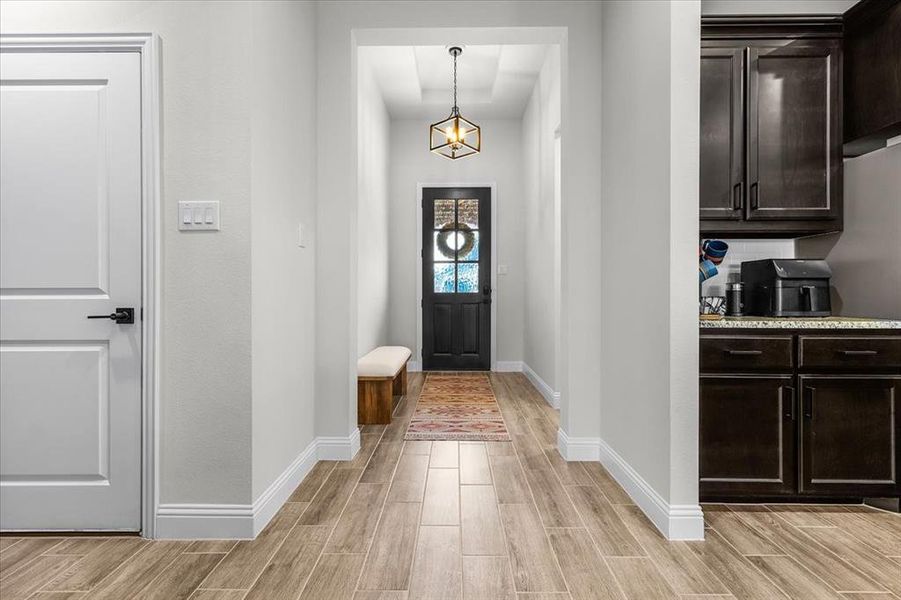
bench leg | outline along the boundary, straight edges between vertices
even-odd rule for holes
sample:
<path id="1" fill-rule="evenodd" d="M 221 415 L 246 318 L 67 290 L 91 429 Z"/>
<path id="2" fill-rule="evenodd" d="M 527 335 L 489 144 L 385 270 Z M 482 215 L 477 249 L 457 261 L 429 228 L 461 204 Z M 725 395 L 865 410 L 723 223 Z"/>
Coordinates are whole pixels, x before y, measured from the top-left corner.
<path id="1" fill-rule="evenodd" d="M 407 367 L 406 363 L 395 377 L 393 384 L 393 394 L 396 396 L 403 396 L 407 394 Z"/>
<path id="2" fill-rule="evenodd" d="M 391 379 L 377 380 L 358 381 L 358 424 L 390 424 L 391 420 L 393 383 Z"/>

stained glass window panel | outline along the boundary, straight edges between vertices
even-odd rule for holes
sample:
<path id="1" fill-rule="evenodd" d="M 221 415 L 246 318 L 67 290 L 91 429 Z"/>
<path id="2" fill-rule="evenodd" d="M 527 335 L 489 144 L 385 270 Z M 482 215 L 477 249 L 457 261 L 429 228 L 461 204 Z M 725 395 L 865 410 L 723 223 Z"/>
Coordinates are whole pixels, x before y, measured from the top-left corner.
<path id="1" fill-rule="evenodd" d="M 455 274 L 454 263 L 439 263 L 435 262 L 433 266 L 434 293 L 454 293 L 455 285 Z"/>
<path id="2" fill-rule="evenodd" d="M 458 223 L 467 225 L 472 229 L 477 229 L 479 226 L 479 199 L 462 199 L 458 201 L 458 213 L 457 217 Z"/>
<path id="3" fill-rule="evenodd" d="M 479 267 L 478 263 L 458 263 L 457 293 L 478 293 Z"/>
<path id="4" fill-rule="evenodd" d="M 455 200 L 451 199 L 439 199 L 434 201 L 434 229 L 440 229 L 448 225 L 453 226 L 455 222 L 454 208 Z"/>
<path id="5" fill-rule="evenodd" d="M 479 261 L 479 231 L 468 232 L 472 237 L 472 245 L 468 252 L 464 245 L 460 250 L 458 258 L 459 260 L 474 261 Z"/>

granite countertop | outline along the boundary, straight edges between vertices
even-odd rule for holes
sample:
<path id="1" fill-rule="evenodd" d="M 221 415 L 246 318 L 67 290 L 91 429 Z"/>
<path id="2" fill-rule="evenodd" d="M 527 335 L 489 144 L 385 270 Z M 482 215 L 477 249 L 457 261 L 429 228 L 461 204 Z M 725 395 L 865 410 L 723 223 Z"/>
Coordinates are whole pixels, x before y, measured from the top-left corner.
<path id="1" fill-rule="evenodd" d="M 742 317 L 726 317 L 720 320 L 699 320 L 699 328 L 742 328 L 765 329 L 901 329 L 901 320 L 895 320 L 837 316 L 818 318 L 782 317 L 784 318 L 768 317 L 744 316 Z"/>

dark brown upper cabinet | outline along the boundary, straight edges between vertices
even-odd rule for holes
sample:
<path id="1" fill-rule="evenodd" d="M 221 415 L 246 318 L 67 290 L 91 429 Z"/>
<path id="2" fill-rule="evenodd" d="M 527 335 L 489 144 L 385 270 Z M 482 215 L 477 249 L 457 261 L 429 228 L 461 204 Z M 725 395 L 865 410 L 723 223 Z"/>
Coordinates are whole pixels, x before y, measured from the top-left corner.
<path id="1" fill-rule="evenodd" d="M 884 147 L 887 139 L 901 134 L 901 0 L 862 0 L 844 14 L 844 105 L 844 156 L 855 156 Z"/>
<path id="2" fill-rule="evenodd" d="M 714 47 L 701 49 L 700 126 L 700 211 L 702 219 L 741 220 L 743 215 L 744 185 L 744 114 L 745 48 Z"/>
<path id="3" fill-rule="evenodd" d="M 747 220 L 769 219 L 825 219 L 827 228 L 832 227 L 842 195 L 842 146 L 838 46 L 824 43 L 811 45 L 805 43 L 770 48 L 751 47 L 748 56 L 748 158 L 747 163 L 748 201 Z"/>
<path id="4" fill-rule="evenodd" d="M 728 29 L 706 27 L 701 52 L 700 111 L 700 229 L 703 236 L 795 237 L 842 230 L 842 48 L 834 24 L 823 30 L 804 31 L 794 35 L 783 27 L 775 30 L 734 24 Z"/>

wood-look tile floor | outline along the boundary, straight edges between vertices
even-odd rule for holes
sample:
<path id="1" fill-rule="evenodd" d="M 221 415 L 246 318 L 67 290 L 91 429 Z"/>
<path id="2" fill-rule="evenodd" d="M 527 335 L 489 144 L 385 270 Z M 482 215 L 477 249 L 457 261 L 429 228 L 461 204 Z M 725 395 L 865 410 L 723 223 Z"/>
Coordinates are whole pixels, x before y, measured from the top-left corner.
<path id="1" fill-rule="evenodd" d="M 0 598 L 70 599 L 189 598 L 195 600 L 312 599 L 399 600 L 458 598 L 486 600 L 669 599 L 813 599 L 876 600 L 901 598 L 901 517 L 861 506 L 705 505 L 707 528 L 705 542 L 666 542 L 599 463 L 565 463 L 555 451 L 558 416 L 521 374 L 491 374 L 491 380 L 513 442 L 403 442 L 403 437 L 422 384 L 422 374 L 412 374 L 409 396 L 400 404 L 392 425 L 363 427 L 361 452 L 351 463 L 320 461 L 258 538 L 252 541 L 148 541 L 136 538 L 0 537 Z"/>

